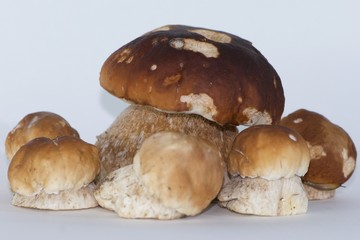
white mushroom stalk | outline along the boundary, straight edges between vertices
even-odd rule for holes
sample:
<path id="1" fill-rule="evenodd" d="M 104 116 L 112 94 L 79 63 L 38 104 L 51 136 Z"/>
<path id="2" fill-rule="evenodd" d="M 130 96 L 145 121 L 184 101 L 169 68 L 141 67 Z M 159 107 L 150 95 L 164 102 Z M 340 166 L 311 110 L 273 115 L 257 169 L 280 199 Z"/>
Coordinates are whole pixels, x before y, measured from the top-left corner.
<path id="1" fill-rule="evenodd" d="M 231 179 L 222 189 L 218 197 L 219 205 L 235 212 L 245 214 L 271 216 L 292 215 L 297 214 L 306 213 L 308 208 L 308 201 L 306 193 L 303 188 L 300 177 L 296 176 L 289 178 L 283 178 L 276 180 L 268 180 L 261 178 L 243 178 L 238 176 Z"/>
<path id="2" fill-rule="evenodd" d="M 145 186 L 141 183 L 136 175 L 133 165 L 132 164 L 116 170 L 109 174 L 95 193 L 95 197 L 102 207 L 116 212 L 120 216 L 124 218 L 140 218 L 163 219 L 161 220 L 170 219 L 174 219 L 184 217 L 185 215 L 171 208 L 164 206 L 159 200 L 159 199 L 149 194 Z"/>

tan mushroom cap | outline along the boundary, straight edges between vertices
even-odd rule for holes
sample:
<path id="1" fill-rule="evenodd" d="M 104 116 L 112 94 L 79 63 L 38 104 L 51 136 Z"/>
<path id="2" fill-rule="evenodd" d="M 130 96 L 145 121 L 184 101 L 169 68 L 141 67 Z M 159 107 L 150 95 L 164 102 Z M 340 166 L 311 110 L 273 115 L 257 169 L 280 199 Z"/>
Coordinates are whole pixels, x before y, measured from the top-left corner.
<path id="1" fill-rule="evenodd" d="M 64 136 L 69 136 L 80 137 L 77 131 L 71 127 L 69 123 L 62 117 L 55 113 L 42 111 L 43 112 L 37 112 L 31 113 L 22 118 L 16 126 L 8 133 L 5 144 L 5 148 L 6 154 L 8 159 L 11 160 L 14 155 L 19 148 L 31 140 L 40 137 L 45 137 L 53 139 L 57 137 Z"/>
<path id="2" fill-rule="evenodd" d="M 243 177 L 247 177 L 254 178 L 258 177 L 270 180 L 274 180 L 282 178 L 289 178 L 295 176 L 303 176 L 307 171 L 310 159 L 310 154 L 305 140 L 295 131 L 282 126 L 272 125 L 256 125 L 248 128 L 239 133 L 235 139 L 233 146 L 228 159 L 228 170 L 231 175 L 239 175 Z"/>
<path id="3" fill-rule="evenodd" d="M 170 132 L 160 132 L 154 134 L 145 140 L 134 159 L 134 169 L 140 181 L 146 188 L 149 194 L 153 196 L 157 199 L 165 206 L 186 215 L 190 216 L 198 214 L 209 205 L 219 192 L 223 182 L 224 172 L 224 165 L 220 153 L 216 147 L 206 141 L 182 133 Z"/>
<path id="4" fill-rule="evenodd" d="M 141 36 L 125 45 L 116 51 L 106 60 L 101 69 L 100 80 L 101 86 L 113 95 L 134 103 L 151 106 L 162 111 L 192 113 L 198 114 L 221 125 L 231 124 L 233 125 L 263 123 L 275 123 L 280 120 L 284 107 L 284 94 L 280 78 L 274 69 L 263 55 L 248 41 L 228 33 L 208 29 L 177 25 L 170 25 L 156 29 Z"/>
<path id="5" fill-rule="evenodd" d="M 62 191 L 80 189 L 94 180 L 100 169 L 100 162 L 97 148 L 93 145 L 89 144 L 78 138 L 68 136 L 64 136 L 52 140 L 44 137 L 34 139 L 29 142 L 20 148 L 14 156 L 9 166 L 8 173 L 8 178 L 10 185 L 12 191 L 21 195 L 30 196 L 43 192 L 50 194 L 56 194 Z"/>
<path id="6" fill-rule="evenodd" d="M 321 114 L 304 109 L 300 109 L 281 119 L 281 125 L 283 125 L 293 129 L 300 133 L 306 141 L 310 144 L 311 160 L 309 169 L 305 176 L 302 178 L 303 182 L 315 188 L 323 190 L 329 190 L 336 189 L 348 180 L 354 172 L 357 154 L 355 146 L 352 140 L 345 130 L 330 121 Z"/>

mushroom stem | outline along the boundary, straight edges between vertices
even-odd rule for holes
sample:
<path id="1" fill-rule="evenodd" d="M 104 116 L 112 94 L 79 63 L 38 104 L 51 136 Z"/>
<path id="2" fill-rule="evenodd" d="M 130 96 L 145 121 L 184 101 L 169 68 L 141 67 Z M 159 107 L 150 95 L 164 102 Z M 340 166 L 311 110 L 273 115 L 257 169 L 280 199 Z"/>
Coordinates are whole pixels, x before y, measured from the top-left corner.
<path id="1" fill-rule="evenodd" d="M 307 212 L 308 200 L 301 181 L 300 177 L 296 176 L 289 178 L 282 178 L 278 180 L 268 180 L 261 178 L 243 178 L 238 176 L 231 179 L 223 188 L 218 196 L 219 204 L 221 207 L 225 207 L 235 212 L 246 214 L 250 214 L 268 216 L 272 216 L 291 215 L 305 213 Z"/>
<path id="2" fill-rule="evenodd" d="M 100 182 L 111 172 L 119 168 L 132 164 L 134 155 L 141 145 L 144 140 L 154 133 L 165 131 L 170 131 L 184 133 L 191 136 L 195 136 L 213 142 L 219 149 L 224 159 L 228 155 L 232 143 L 238 131 L 235 126 L 221 126 L 202 117 L 197 115 L 190 114 L 172 113 L 162 112 L 150 107 L 133 104 L 124 110 L 107 130 L 98 137 L 96 144 L 99 150 L 101 161 L 101 172 L 99 178 Z"/>
<path id="3" fill-rule="evenodd" d="M 321 200 L 333 198 L 335 195 L 335 189 L 329 190 L 323 190 L 312 187 L 306 184 L 303 184 L 304 188 L 307 193 L 308 199 L 311 200 Z"/>
<path id="4" fill-rule="evenodd" d="M 40 209 L 55 210 L 60 210 L 83 209 L 97 207 L 98 204 L 94 197 L 93 193 L 96 185 L 92 183 L 80 189 L 73 189 L 60 191 L 57 193 L 50 194 L 43 191 L 34 195 L 28 196 L 23 195 L 18 193 L 14 193 L 11 203 L 16 206 L 32 208 Z"/>
<path id="5" fill-rule="evenodd" d="M 174 219 L 183 217 L 184 215 L 173 209 L 166 207 L 162 204 L 146 190 L 146 188 L 138 179 L 133 168 L 133 164 L 132 164 L 113 171 L 107 176 L 105 180 L 95 192 L 95 197 L 102 207 L 115 211 L 120 217 L 127 218 L 148 218 L 165 220 L 166 219 Z"/>

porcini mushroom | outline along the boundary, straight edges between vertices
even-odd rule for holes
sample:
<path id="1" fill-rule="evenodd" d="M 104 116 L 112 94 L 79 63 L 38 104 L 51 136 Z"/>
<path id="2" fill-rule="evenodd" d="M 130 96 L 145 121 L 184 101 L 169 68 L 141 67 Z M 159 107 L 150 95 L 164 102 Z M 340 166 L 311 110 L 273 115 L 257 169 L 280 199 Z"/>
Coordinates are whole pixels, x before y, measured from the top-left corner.
<path id="1" fill-rule="evenodd" d="M 105 208 L 115 211 L 119 216 L 126 218 L 139 218 L 172 219 L 188 216 L 193 216 L 202 212 L 217 195 L 222 185 L 224 174 L 224 164 L 219 151 L 214 145 L 204 140 L 178 132 L 158 132 L 145 139 L 134 158 L 133 164 L 115 170 L 107 176 L 105 180 L 95 192 L 95 196 L 100 205 Z"/>
<path id="2" fill-rule="evenodd" d="M 202 117 L 197 115 L 181 114 L 167 113 L 159 111 L 151 107 L 143 106 L 132 104 L 122 112 L 118 118 L 114 122 L 109 129 L 99 136 L 96 144 L 100 152 L 102 168 L 99 179 L 103 179 L 109 173 L 118 168 L 132 164 L 134 155 L 141 145 L 143 141 L 154 133 L 162 131 L 174 131 L 183 133 L 203 139 L 210 139 L 219 148 L 223 155 L 227 154 L 230 150 L 231 144 L 237 132 L 236 127 L 232 126 L 223 127 Z"/>
<path id="3" fill-rule="evenodd" d="M 5 148 L 7 159 L 11 160 L 14 155 L 19 148 L 28 142 L 36 138 L 41 137 L 45 137 L 53 139 L 57 137 L 64 136 L 70 136 L 79 137 L 78 132 L 73 128 L 70 125 L 64 118 L 57 114 L 50 112 L 42 111 L 28 114 L 18 122 L 18 124 L 8 133 L 5 144 Z"/>
<path id="4" fill-rule="evenodd" d="M 304 139 L 308 142 L 311 155 L 311 160 L 308 172 L 302 178 L 305 188 L 307 191 L 309 199 L 314 200 L 326 199 L 334 197 L 336 189 L 344 184 L 352 175 L 355 169 L 357 153 L 355 146 L 351 138 L 343 128 L 333 123 L 322 115 L 318 113 L 304 109 L 300 109 L 281 119 L 281 124 L 295 130 L 301 134 Z"/>
<path id="5" fill-rule="evenodd" d="M 210 138 L 221 150 L 223 157 L 227 156 L 231 143 L 238 132 L 236 126 L 240 124 L 248 125 L 277 123 L 280 119 L 284 106 L 284 95 L 281 81 L 275 70 L 261 53 L 248 41 L 228 33 L 208 29 L 177 25 L 169 25 L 154 30 L 145 34 L 125 45 L 110 55 L 101 68 L 100 83 L 103 88 L 115 96 L 133 104 L 121 114 L 109 128 L 99 136 L 96 144 L 100 151 L 102 166 L 102 177 L 115 169 L 132 163 L 133 156 L 145 138 L 156 132 L 163 131 L 176 131 L 206 139 Z"/>
<path id="6" fill-rule="evenodd" d="M 14 193 L 12 200 L 12 204 L 16 206 L 41 209 L 63 210 L 89 208 L 98 206 L 93 194 L 95 187 L 93 182 L 100 169 L 100 162 L 97 148 L 93 145 L 85 142 L 77 137 L 65 136 L 52 139 L 42 137 L 34 139 L 21 147 L 15 154 L 10 163 L 8 170 L 8 178 L 11 189 Z"/>
<path id="7" fill-rule="evenodd" d="M 237 136 L 233 144 L 227 163 L 228 171 L 230 175 L 230 180 L 223 187 L 218 196 L 219 205 L 227 208 L 237 213 L 270 216 L 289 215 L 306 213 L 308 205 L 308 200 L 300 178 L 305 174 L 308 168 L 310 159 L 310 154 L 305 140 L 295 131 L 281 126 L 273 125 L 259 125 L 250 127 L 240 132 Z"/>

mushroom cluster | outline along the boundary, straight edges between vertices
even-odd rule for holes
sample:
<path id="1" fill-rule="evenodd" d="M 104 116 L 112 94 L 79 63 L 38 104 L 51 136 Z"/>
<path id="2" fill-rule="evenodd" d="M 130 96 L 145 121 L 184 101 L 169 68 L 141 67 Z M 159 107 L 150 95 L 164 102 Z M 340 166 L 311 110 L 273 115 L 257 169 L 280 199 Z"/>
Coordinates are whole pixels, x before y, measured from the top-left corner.
<path id="1" fill-rule="evenodd" d="M 248 41 L 228 33 L 201 28 L 178 25 L 170 25 L 156 29 L 145 34 L 125 45 L 110 55 L 103 65 L 100 74 L 100 84 L 107 91 L 117 97 L 131 103 L 131 104 L 98 139 L 95 145 L 99 148 L 102 166 L 101 173 L 101 178 L 117 168 L 131 164 L 134 156 L 144 140 L 152 134 L 161 131 L 173 131 L 185 133 L 192 136 L 212 141 L 221 151 L 223 158 L 227 157 L 233 140 L 238 132 L 236 126 L 243 124 L 247 125 L 260 124 L 273 124 L 279 122 L 284 108 L 284 94 L 280 78 L 275 70 L 262 54 Z"/>
<path id="2" fill-rule="evenodd" d="M 60 115 L 50 112 L 35 112 L 25 116 L 8 134 L 6 140 L 6 154 L 10 162 L 8 170 L 8 178 L 13 195 L 12 204 L 16 206 L 41 209 L 60 210 L 81 209 L 99 206 L 93 194 L 95 188 L 94 181 L 100 170 L 100 163 L 98 149 L 93 145 L 81 140 L 77 131 L 71 127 L 69 123 Z"/>
<path id="3" fill-rule="evenodd" d="M 12 203 L 18 206 L 58 210 L 87 208 L 98 206 L 114 211 L 122 218 L 174 219 L 201 214 L 213 202 L 236 213 L 269 216 L 280 216 L 307 213 L 309 199 L 323 199 L 333 197 L 336 189 L 350 178 L 356 165 L 356 149 L 349 135 L 342 129 L 319 114 L 302 109 L 282 118 L 285 102 L 283 87 L 279 75 L 269 62 L 249 41 L 225 32 L 180 25 L 167 25 L 146 33 L 118 49 L 105 60 L 100 73 L 100 85 L 111 94 L 130 104 L 97 139 L 94 145 L 84 142 L 76 131 L 59 115 L 48 112 L 39 112 L 26 115 L 8 135 L 6 142 L 6 153 L 10 163 L 8 174 L 11 189 L 14 193 Z M 246 126 L 239 132 L 239 125 Z"/>
<path id="4" fill-rule="evenodd" d="M 139 218 L 176 218 L 180 216 L 173 212 L 164 214 L 155 211 L 159 202 L 169 210 L 165 199 L 151 191 L 150 197 L 147 189 L 154 185 L 160 188 L 159 184 L 153 183 L 149 186 L 142 181 L 142 174 L 136 171 L 137 153 L 141 152 L 146 140 L 160 132 L 171 132 L 196 138 L 198 142 L 211 141 L 219 152 L 221 161 L 225 164 L 233 142 L 238 132 L 237 125 L 278 124 L 284 109 L 284 94 L 280 78 L 275 70 L 267 60 L 250 42 L 232 34 L 208 29 L 177 25 L 169 25 L 151 31 L 128 43 L 110 55 L 103 65 L 100 74 L 100 83 L 103 88 L 113 95 L 130 103 L 129 107 L 122 112 L 108 129 L 98 137 L 96 145 L 99 149 L 102 167 L 98 182 L 100 190 L 96 194 L 100 205 L 115 211 L 121 216 Z M 147 174 L 162 178 L 158 166 L 166 176 L 173 170 L 173 165 L 186 166 L 187 170 L 177 174 L 178 178 L 189 179 L 189 173 L 196 171 L 200 180 L 203 174 L 200 168 L 194 168 L 198 157 L 192 157 L 192 154 L 181 151 L 182 157 L 166 157 L 161 161 L 170 161 L 165 166 L 154 164 Z M 197 184 L 199 188 L 186 200 L 180 197 L 184 204 L 197 198 L 203 199 L 207 181 L 200 181 L 196 178 L 190 178 L 192 181 L 184 181 L 183 194 Z M 140 192 L 145 199 L 149 210 L 128 214 L 129 208 L 140 209 L 138 205 L 145 200 L 126 200 L 129 192 Z M 202 154 L 202 161 L 211 165 L 211 156 Z M 227 181 L 227 170 L 223 168 L 225 178 L 213 185 L 218 186 Z M 170 206 L 177 213 L 187 216 L 192 215 Z M 153 151 L 154 157 L 161 156 L 161 149 Z M 207 205 L 214 199 L 220 190 L 208 200 Z M 141 182 L 134 185 L 126 181 Z M 212 183 L 210 171 L 208 181 Z M 154 192 L 164 193 L 159 189 Z M 207 146 L 208 151 L 214 151 Z"/>

